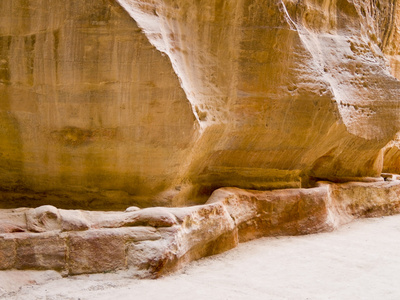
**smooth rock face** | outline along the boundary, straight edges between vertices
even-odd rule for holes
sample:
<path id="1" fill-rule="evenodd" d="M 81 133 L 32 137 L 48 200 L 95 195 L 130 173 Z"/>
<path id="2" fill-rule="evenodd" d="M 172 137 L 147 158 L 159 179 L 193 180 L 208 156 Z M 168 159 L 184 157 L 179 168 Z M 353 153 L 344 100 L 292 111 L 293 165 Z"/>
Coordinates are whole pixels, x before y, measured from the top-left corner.
<path id="1" fill-rule="evenodd" d="M 248 1 L 207 0 L 194 3 L 186 0 L 141 0 L 25 1 L 1 0 L 0 9 L 0 207 L 37 206 L 49 204 L 64 208 L 112 209 L 133 206 L 177 205 L 203 203 L 215 189 L 226 186 L 255 189 L 265 189 L 310 186 L 315 178 L 335 180 L 351 177 L 378 176 L 383 168 L 383 148 L 400 129 L 399 106 L 399 2 L 393 0 L 371 1 L 256 0 Z M 385 159 L 386 170 L 399 160 L 391 151 Z"/>
<path id="2" fill-rule="evenodd" d="M 368 1 L 234 1 L 203 1 L 193 5 L 184 0 L 169 1 L 157 0 L 119 0 L 135 20 L 155 47 L 169 56 L 201 127 L 201 134 L 187 175 L 195 186 L 194 191 L 201 194 L 222 186 L 235 186 L 262 189 L 306 185 L 308 176 L 332 179 L 378 175 L 382 167 L 381 149 L 399 129 L 398 110 L 399 83 L 386 63 L 384 51 L 394 47 L 398 3 L 393 1 L 380 1 L 379 5 Z"/>
<path id="3" fill-rule="evenodd" d="M 126 12 L 114 1 L 101 0 L 67 1 L 23 1 L 5 0 L 0 2 L 0 186 L 1 194 L 0 207 L 37 206 L 45 204 L 51 204 L 66 208 L 103 208 L 128 207 L 126 203 L 144 206 L 163 203 L 150 198 L 161 192 L 175 177 L 188 153 L 194 132 L 195 120 L 188 102 L 168 59 L 154 48 Z"/>

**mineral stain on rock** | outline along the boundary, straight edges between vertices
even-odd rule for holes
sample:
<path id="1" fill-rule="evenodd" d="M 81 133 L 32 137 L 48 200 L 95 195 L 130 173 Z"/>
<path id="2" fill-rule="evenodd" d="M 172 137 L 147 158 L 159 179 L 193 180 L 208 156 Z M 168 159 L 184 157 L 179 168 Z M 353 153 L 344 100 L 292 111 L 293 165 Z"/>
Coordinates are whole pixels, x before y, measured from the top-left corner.
<path id="1" fill-rule="evenodd" d="M 68 127 L 58 131 L 56 131 L 52 132 L 53 137 L 58 140 L 58 142 L 62 143 L 63 145 L 70 146 L 79 146 L 84 145 L 84 144 L 89 142 L 91 137 L 93 136 L 93 132 L 89 130 L 84 130 L 79 128 L 73 127 Z"/>

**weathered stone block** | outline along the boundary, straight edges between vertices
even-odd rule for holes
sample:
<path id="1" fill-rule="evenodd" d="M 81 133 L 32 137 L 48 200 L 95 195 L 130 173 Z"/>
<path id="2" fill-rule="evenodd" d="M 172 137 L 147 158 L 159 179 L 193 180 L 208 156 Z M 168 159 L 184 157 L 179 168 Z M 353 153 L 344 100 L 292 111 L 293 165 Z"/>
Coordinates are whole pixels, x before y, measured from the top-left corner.
<path id="1" fill-rule="evenodd" d="M 165 240 L 158 241 L 145 241 L 130 243 L 127 246 L 127 264 L 129 268 L 137 269 L 139 271 L 139 275 L 143 277 L 157 277 L 158 273 L 160 273 L 164 266 L 171 261 L 175 261 L 177 256 L 173 255 L 173 248 L 169 248 L 169 243 Z"/>
<path id="2" fill-rule="evenodd" d="M 59 212 L 61 219 L 61 227 L 63 231 L 77 231 L 86 230 L 90 228 L 90 223 L 86 220 L 81 211 L 77 210 L 59 210 Z"/>
<path id="3" fill-rule="evenodd" d="M 224 204 L 233 219 L 237 228 L 238 228 L 240 241 L 246 241 L 264 236 L 281 235 L 294 235 L 312 233 L 330 229 L 331 225 L 327 222 L 328 214 L 328 187 L 319 187 L 310 189 L 293 189 L 269 191 L 257 191 L 245 190 L 234 188 L 223 188 L 214 192 L 208 203 L 220 202 Z"/>
<path id="4" fill-rule="evenodd" d="M 126 266 L 125 257 L 125 242 L 127 238 L 125 234 L 121 234 L 115 229 L 101 229 L 97 230 L 92 230 L 81 232 L 68 233 L 68 247 L 69 253 L 68 262 L 69 274 L 79 274 L 88 273 L 105 272 L 124 268 Z"/>
<path id="5" fill-rule="evenodd" d="M 26 233 L 15 235 L 16 249 L 16 259 L 15 268 L 20 269 L 41 269 L 64 270 L 66 265 L 66 247 L 64 239 L 59 236 L 58 233 L 32 234 Z"/>
<path id="6" fill-rule="evenodd" d="M 4 270 L 13 268 L 14 264 L 15 264 L 16 252 L 15 242 L 14 239 L 0 236 L 0 270 Z"/>
<path id="7" fill-rule="evenodd" d="M 23 232 L 26 230 L 22 227 L 17 225 L 18 224 L 13 224 L 12 222 L 4 221 L 0 220 L 0 234 L 3 233 Z"/>
<path id="8" fill-rule="evenodd" d="M 166 208 L 158 207 L 148 208 L 131 212 L 126 212 L 126 217 L 124 221 L 123 226 L 138 226 L 143 225 L 141 226 L 164 227 L 169 227 L 177 224 L 177 221 L 174 215 L 171 214 Z"/>
<path id="9" fill-rule="evenodd" d="M 343 211 L 355 217 L 376 217 L 395 214 L 400 212 L 400 188 L 399 181 L 386 181 L 388 182 L 369 183 L 353 182 L 345 184 L 330 184 L 331 194 L 338 206 L 340 206 Z"/>
<path id="10" fill-rule="evenodd" d="M 29 231 L 38 232 L 44 232 L 53 230 L 57 230 L 61 229 L 60 221 L 60 216 L 57 208 L 53 206 L 49 205 L 44 205 L 33 209 L 31 209 L 26 212 L 27 228 Z"/>

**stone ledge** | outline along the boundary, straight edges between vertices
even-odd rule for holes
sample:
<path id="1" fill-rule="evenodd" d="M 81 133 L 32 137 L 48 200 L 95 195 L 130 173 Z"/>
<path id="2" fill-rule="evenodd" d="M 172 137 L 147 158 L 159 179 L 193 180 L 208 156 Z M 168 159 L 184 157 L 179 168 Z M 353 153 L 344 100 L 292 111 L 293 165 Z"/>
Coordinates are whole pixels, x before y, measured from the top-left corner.
<path id="1" fill-rule="evenodd" d="M 135 277 L 155 278 L 179 269 L 191 261 L 228 250 L 237 246 L 238 242 L 243 242 L 264 236 L 293 235 L 307 234 L 333 230 L 343 224 L 360 217 L 375 217 L 400 213 L 400 181 L 386 181 L 382 182 L 352 182 L 341 184 L 326 182 L 320 182 L 318 187 L 307 189 L 291 189 L 268 191 L 245 190 L 237 188 L 222 188 L 215 191 L 205 205 L 177 208 L 156 208 L 128 210 L 124 212 L 100 212 L 60 210 L 49 206 L 30 209 L 0 210 L 0 270 L 14 269 L 55 270 L 64 275 L 107 272 L 123 269 L 130 269 Z M 9 232 L 10 224 L 19 228 L 18 232 Z"/>

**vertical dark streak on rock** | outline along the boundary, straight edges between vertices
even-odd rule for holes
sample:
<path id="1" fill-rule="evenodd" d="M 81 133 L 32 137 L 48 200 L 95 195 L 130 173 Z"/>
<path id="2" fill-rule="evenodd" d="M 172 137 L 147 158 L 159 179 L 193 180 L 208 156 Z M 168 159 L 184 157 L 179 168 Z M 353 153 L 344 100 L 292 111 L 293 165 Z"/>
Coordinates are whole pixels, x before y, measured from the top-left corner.
<path id="1" fill-rule="evenodd" d="M 59 45 L 59 41 L 60 31 L 59 29 L 54 31 L 53 32 L 54 43 L 53 52 L 54 50 L 53 55 L 54 61 L 55 63 L 56 83 L 58 83 L 58 71 L 59 57 L 58 53 Z"/>
<path id="2" fill-rule="evenodd" d="M 26 36 L 24 39 L 24 43 L 26 55 L 26 60 L 27 82 L 29 85 L 33 85 L 34 79 L 33 74 L 34 70 L 35 48 L 36 38 L 35 34 L 30 36 Z"/>
<path id="3" fill-rule="evenodd" d="M 4 37 L 0 37 L 0 83 L 7 84 L 11 83 L 10 82 L 11 77 L 9 65 L 9 54 L 11 45 L 12 37 L 10 36 L 2 36 Z"/>
<path id="4" fill-rule="evenodd" d="M 386 24 L 382 40 L 382 46 L 381 48 L 384 52 L 386 47 L 387 47 L 390 40 L 391 35 L 392 36 L 395 23 L 395 14 L 397 2 L 397 0 L 392 0 L 394 1 L 389 1 L 390 11 L 387 15 L 388 15 L 388 23 Z"/>

